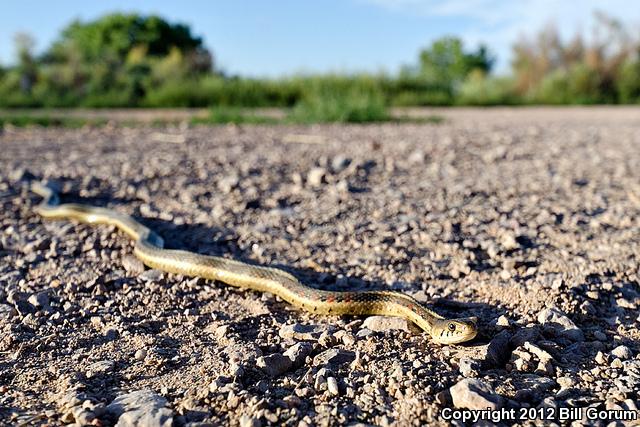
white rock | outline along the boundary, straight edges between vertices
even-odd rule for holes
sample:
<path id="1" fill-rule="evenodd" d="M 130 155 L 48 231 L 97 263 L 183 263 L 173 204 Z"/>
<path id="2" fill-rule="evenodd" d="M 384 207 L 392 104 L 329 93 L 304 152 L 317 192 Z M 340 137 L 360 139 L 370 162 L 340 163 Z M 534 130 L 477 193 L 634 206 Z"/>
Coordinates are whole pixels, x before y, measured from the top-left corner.
<path id="1" fill-rule="evenodd" d="M 370 330 L 378 332 L 382 332 L 390 330 L 401 330 L 409 332 L 410 331 L 408 323 L 406 319 L 397 317 L 383 316 L 368 316 L 364 321 L 361 326 L 361 328 L 366 328 Z"/>
<path id="2" fill-rule="evenodd" d="M 106 411 L 117 419 L 116 427 L 133 427 L 137 426 L 160 427 L 171 427 L 173 424 L 173 412 L 168 408 L 166 399 L 150 390 L 139 390 L 119 396 L 106 407 Z"/>
<path id="3" fill-rule="evenodd" d="M 552 307 L 553 308 L 547 308 L 541 311 L 538 315 L 538 322 L 543 325 L 550 327 L 555 331 L 557 335 L 564 337 L 573 341 L 584 341 L 584 334 L 565 314 L 556 308 Z"/>
<path id="4" fill-rule="evenodd" d="M 631 359 L 633 356 L 632 352 L 627 346 L 621 345 L 611 350 L 611 355 L 612 355 L 622 360 L 624 360 Z"/>
<path id="5" fill-rule="evenodd" d="M 504 398 L 496 393 L 482 380 L 473 378 L 474 379 L 465 379 L 459 382 L 450 388 L 450 393 L 455 407 L 475 410 L 492 409 L 499 409 L 503 404 Z"/>

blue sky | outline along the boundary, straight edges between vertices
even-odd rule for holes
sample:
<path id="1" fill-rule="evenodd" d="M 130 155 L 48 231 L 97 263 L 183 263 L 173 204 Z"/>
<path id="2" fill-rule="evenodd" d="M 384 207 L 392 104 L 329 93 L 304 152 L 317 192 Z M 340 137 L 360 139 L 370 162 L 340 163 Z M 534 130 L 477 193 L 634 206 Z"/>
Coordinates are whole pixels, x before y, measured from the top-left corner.
<path id="1" fill-rule="evenodd" d="M 470 48 L 481 42 L 487 43 L 498 57 L 497 71 L 507 71 L 511 44 L 522 34 L 533 34 L 550 22 L 554 22 L 566 38 L 580 30 L 589 35 L 593 22 L 593 10 L 600 10 L 638 28 L 640 21 L 640 8 L 631 6 L 629 0 L 583 0 L 578 2 L 557 0 L 320 0 L 315 1 L 275 0 L 268 1 L 250 0 L 226 1 L 170 0 L 105 0 L 97 2 L 82 0 L 39 1 L 22 0 L 5 2 L 0 13 L 0 63 L 7 64 L 13 61 L 14 54 L 13 37 L 16 32 L 27 32 L 36 39 L 36 50 L 41 51 L 51 43 L 62 28 L 74 19 L 91 20 L 105 13 L 116 11 L 158 14 L 170 20 L 189 24 L 195 34 L 202 36 L 206 44 L 213 52 L 217 66 L 230 73 L 254 76 L 275 76 L 305 72 L 347 71 L 394 72 L 402 66 L 416 61 L 418 50 L 436 38 L 446 35 L 459 35 Z"/>

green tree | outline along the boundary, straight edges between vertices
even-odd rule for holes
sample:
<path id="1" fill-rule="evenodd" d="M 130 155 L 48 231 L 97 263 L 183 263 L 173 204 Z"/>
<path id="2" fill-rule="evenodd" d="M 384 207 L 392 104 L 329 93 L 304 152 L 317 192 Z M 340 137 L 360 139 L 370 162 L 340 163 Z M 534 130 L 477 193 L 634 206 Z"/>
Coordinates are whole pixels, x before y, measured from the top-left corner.
<path id="1" fill-rule="evenodd" d="M 179 49 L 183 54 L 197 56 L 192 65 L 198 66 L 196 71 L 209 71 L 212 65 L 210 53 L 203 47 L 202 39 L 191 34 L 190 28 L 182 24 L 172 24 L 157 16 L 142 16 L 135 14 L 123 14 L 118 13 L 105 16 L 97 20 L 86 23 L 75 21 L 63 30 L 60 38 L 51 48 L 46 56 L 54 61 L 64 61 L 68 59 L 69 55 L 77 52 L 84 61 L 102 60 L 106 57 L 111 58 L 124 62 L 131 51 L 137 48 L 143 48 L 147 56 L 156 57 L 164 57 L 173 49 Z"/>
<path id="2" fill-rule="evenodd" d="M 14 38 L 15 42 L 18 59 L 17 71 L 20 73 L 20 89 L 26 93 L 30 93 L 33 86 L 37 78 L 37 65 L 33 53 L 33 49 L 35 45 L 34 39 L 29 35 L 25 33 L 17 33 Z"/>
<path id="3" fill-rule="evenodd" d="M 420 52 L 420 70 L 422 74 L 430 80 L 450 86 L 458 84 L 464 80 L 468 74 L 475 70 L 479 70 L 486 74 L 490 72 L 494 61 L 485 46 L 481 45 L 476 51 L 468 52 L 464 50 L 463 43 L 460 39 L 453 37 L 446 37 L 434 41 L 429 48 L 425 49 Z"/>

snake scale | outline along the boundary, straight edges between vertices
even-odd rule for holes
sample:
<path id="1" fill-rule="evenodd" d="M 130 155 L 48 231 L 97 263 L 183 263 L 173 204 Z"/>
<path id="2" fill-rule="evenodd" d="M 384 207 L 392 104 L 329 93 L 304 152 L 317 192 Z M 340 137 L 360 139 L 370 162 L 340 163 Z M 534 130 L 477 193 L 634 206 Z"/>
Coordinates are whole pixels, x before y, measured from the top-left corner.
<path id="1" fill-rule="evenodd" d="M 33 182 L 30 189 L 44 198 L 35 211 L 46 219 L 69 219 L 91 224 L 113 224 L 135 241 L 134 255 L 149 267 L 182 275 L 220 281 L 233 286 L 274 294 L 293 305 L 315 314 L 338 315 L 382 315 L 406 318 L 428 333 L 436 343 L 455 344 L 473 339 L 477 335 L 476 317 L 465 318 L 447 319 L 428 309 L 410 296 L 394 291 L 368 291 L 340 292 L 320 290 L 305 285 L 292 275 L 280 269 L 253 265 L 227 258 L 203 255 L 187 251 L 164 249 L 163 239 L 153 231 L 129 216 L 110 209 L 73 203 L 61 204 L 58 194 L 48 186 Z"/>

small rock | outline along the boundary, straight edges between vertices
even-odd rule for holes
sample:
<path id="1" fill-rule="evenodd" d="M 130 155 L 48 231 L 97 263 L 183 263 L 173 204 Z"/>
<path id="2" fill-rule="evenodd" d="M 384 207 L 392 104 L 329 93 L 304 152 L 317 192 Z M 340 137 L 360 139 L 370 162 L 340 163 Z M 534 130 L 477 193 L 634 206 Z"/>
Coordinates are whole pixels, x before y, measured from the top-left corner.
<path id="1" fill-rule="evenodd" d="M 519 379 L 518 390 L 514 396 L 515 400 L 532 402 L 540 400 L 543 393 L 549 389 L 557 385 L 555 381 L 549 378 L 535 375 L 527 374 L 529 375 L 524 375 Z"/>
<path id="2" fill-rule="evenodd" d="M 449 406 L 453 403 L 452 401 L 452 397 L 448 388 L 436 394 L 435 399 L 438 404 L 444 406 Z"/>
<path id="3" fill-rule="evenodd" d="M 424 163 L 424 162 L 426 158 L 426 154 L 421 150 L 415 150 L 409 155 L 408 160 L 410 163 L 415 164 L 419 164 Z"/>
<path id="4" fill-rule="evenodd" d="M 332 376 L 331 376 L 327 378 L 327 389 L 329 393 L 335 396 L 339 395 L 339 390 L 336 378 Z"/>
<path id="5" fill-rule="evenodd" d="M 334 365 L 338 365 L 352 362 L 355 358 L 355 353 L 351 351 L 340 349 L 335 348 L 331 348 L 321 353 L 314 357 L 313 362 L 314 366 L 331 364 Z"/>
<path id="6" fill-rule="evenodd" d="M 289 395 L 285 397 L 284 396 L 283 400 L 287 405 L 290 408 L 298 407 L 302 402 L 302 401 L 298 396 L 294 395 Z"/>
<path id="7" fill-rule="evenodd" d="M 214 329 L 214 333 L 217 339 L 222 339 L 226 338 L 229 334 L 231 329 L 229 325 L 225 324 L 223 325 L 218 326 Z"/>
<path id="8" fill-rule="evenodd" d="M 470 358 L 465 357 L 460 359 L 459 364 L 459 369 L 461 374 L 465 377 L 474 377 L 478 376 L 480 368 L 478 361 Z"/>
<path id="9" fill-rule="evenodd" d="M 141 361 L 145 359 L 147 355 L 147 351 L 144 349 L 138 349 L 134 355 L 134 358 L 139 361 Z"/>
<path id="10" fill-rule="evenodd" d="M 407 320 L 403 318 L 386 316 L 368 316 L 361 325 L 361 328 L 367 328 L 373 331 L 378 332 L 382 332 L 390 330 L 401 330 L 409 332 L 409 326 Z"/>
<path id="11" fill-rule="evenodd" d="M 326 390 L 327 386 L 327 380 L 324 374 L 320 370 L 317 374 L 315 378 L 314 385 L 314 389 L 317 391 L 322 391 Z"/>
<path id="12" fill-rule="evenodd" d="M 509 280 L 512 276 L 510 271 L 508 270 L 502 270 L 500 273 L 500 278 L 503 280 Z"/>
<path id="13" fill-rule="evenodd" d="M 111 360 L 105 360 L 99 361 L 94 363 L 89 366 L 85 375 L 89 378 L 93 377 L 97 375 L 101 375 L 112 372 L 116 366 L 115 361 Z"/>
<path id="14" fill-rule="evenodd" d="M 556 380 L 558 384 L 559 384 L 561 388 L 566 389 L 573 387 L 576 383 L 575 379 L 569 376 L 565 376 L 563 377 L 558 377 Z"/>
<path id="15" fill-rule="evenodd" d="M 284 356 L 289 357 L 291 361 L 294 366 L 298 366 L 302 365 L 305 361 L 307 356 L 311 353 L 313 347 L 310 343 L 304 342 L 300 342 L 295 344 L 288 349 L 283 353 Z"/>
<path id="16" fill-rule="evenodd" d="M 524 348 L 531 353 L 537 356 L 538 358 L 541 362 L 545 362 L 552 361 L 553 357 L 546 351 L 535 345 L 530 343 L 531 342 L 525 342 L 524 344 Z"/>
<path id="17" fill-rule="evenodd" d="M 623 360 L 631 359 L 633 356 L 632 352 L 627 346 L 621 345 L 611 350 L 611 355 Z"/>
<path id="18" fill-rule="evenodd" d="M 607 359 L 606 359 L 604 354 L 600 351 L 598 351 L 595 357 L 595 361 L 599 364 L 603 365 L 607 363 Z"/>
<path id="19" fill-rule="evenodd" d="M 242 415 L 239 420 L 239 423 L 240 427 L 261 427 L 262 424 L 259 419 L 252 417 L 248 415 Z"/>
<path id="20" fill-rule="evenodd" d="M 49 306 L 50 301 L 48 292 L 40 292 L 31 295 L 28 299 L 27 302 L 31 304 L 35 308 L 39 309 L 40 308 L 45 308 Z"/>
<path id="21" fill-rule="evenodd" d="M 504 330 L 495 335 L 493 339 L 488 344 L 484 363 L 487 368 L 499 367 L 503 367 L 508 360 L 511 354 L 510 343 L 512 336 L 510 332 L 506 330 Z"/>
<path id="22" fill-rule="evenodd" d="M 166 399 L 150 390 L 139 390 L 119 396 L 106 407 L 106 411 L 113 417 L 117 419 L 116 427 L 122 427 L 146 426 L 171 427 L 173 424 L 173 412 L 168 408 Z"/>
<path id="23" fill-rule="evenodd" d="M 307 176 L 307 183 L 312 187 L 319 187 L 325 182 L 326 170 L 322 168 L 317 167 L 310 170 Z"/>
<path id="24" fill-rule="evenodd" d="M 126 272 L 132 275 L 141 275 L 144 271 L 144 265 L 141 260 L 134 256 L 130 255 L 125 255 L 122 259 L 122 265 Z"/>
<path id="25" fill-rule="evenodd" d="M 219 180 L 217 184 L 218 189 L 224 193 L 229 193 L 238 186 L 239 182 L 239 178 L 236 174 L 232 174 L 224 177 Z"/>
<path id="26" fill-rule="evenodd" d="M 619 358 L 614 358 L 616 359 L 613 359 L 610 365 L 611 367 L 615 369 L 619 369 L 623 367 L 623 363 L 622 362 Z"/>
<path id="27" fill-rule="evenodd" d="M 137 276 L 140 278 L 145 281 L 150 282 L 157 282 L 161 280 L 163 276 L 163 272 L 159 270 L 155 269 L 152 269 L 145 271 Z"/>
<path id="28" fill-rule="evenodd" d="M 244 369 L 243 367 L 235 363 L 230 366 L 230 370 L 229 371 L 231 376 L 235 378 L 239 378 L 243 376 L 244 374 Z"/>
<path id="29" fill-rule="evenodd" d="M 573 341 L 584 341 L 584 334 L 565 314 L 556 308 L 547 308 L 538 313 L 538 322 L 543 325 L 548 326 L 558 335 Z"/>
<path id="30" fill-rule="evenodd" d="M 279 353 L 274 353 L 274 354 L 259 357 L 256 362 L 258 367 L 260 368 L 271 377 L 276 377 L 288 371 L 292 367 L 293 363 L 290 358 Z"/>
<path id="31" fill-rule="evenodd" d="M 497 326 L 504 327 L 508 327 L 510 326 L 510 322 L 508 318 L 506 316 L 502 315 L 497 319 L 496 324 Z"/>
<path id="32" fill-rule="evenodd" d="M 331 164 L 331 168 L 335 174 L 340 172 L 349 166 L 351 162 L 351 159 L 339 154 L 332 159 Z"/>
<path id="33" fill-rule="evenodd" d="M 323 325 L 304 325 L 296 323 L 295 324 L 282 326 L 279 331 L 279 336 L 282 338 L 290 338 L 300 340 L 315 341 L 319 339 L 323 332 L 331 331 L 333 329 Z"/>
<path id="34" fill-rule="evenodd" d="M 465 379 L 459 382 L 450 388 L 450 392 L 454 406 L 457 408 L 463 408 L 475 410 L 492 409 L 499 409 L 503 404 L 504 398 L 493 391 L 490 386 L 480 379 L 473 379 Z"/>
<path id="35" fill-rule="evenodd" d="M 12 306 L 5 304 L 0 304 L 0 320 L 7 320 L 17 314 L 17 312 Z"/>

